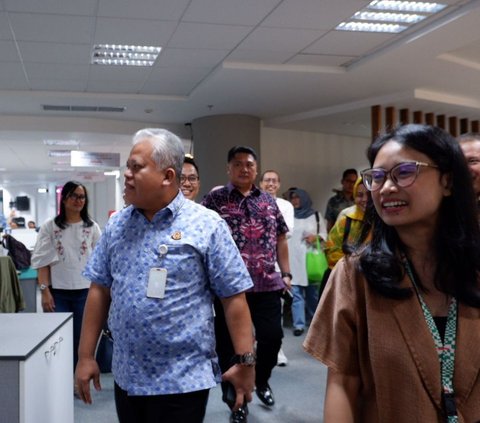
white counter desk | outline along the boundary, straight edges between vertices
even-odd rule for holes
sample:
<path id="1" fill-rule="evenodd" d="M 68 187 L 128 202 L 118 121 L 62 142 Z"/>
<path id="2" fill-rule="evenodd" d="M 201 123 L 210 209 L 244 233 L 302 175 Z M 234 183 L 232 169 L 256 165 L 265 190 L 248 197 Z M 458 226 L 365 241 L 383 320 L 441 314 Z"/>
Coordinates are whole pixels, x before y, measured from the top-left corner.
<path id="1" fill-rule="evenodd" d="M 9 313 L 0 315 L 0 423 L 73 423 L 73 326 L 71 313 Z"/>

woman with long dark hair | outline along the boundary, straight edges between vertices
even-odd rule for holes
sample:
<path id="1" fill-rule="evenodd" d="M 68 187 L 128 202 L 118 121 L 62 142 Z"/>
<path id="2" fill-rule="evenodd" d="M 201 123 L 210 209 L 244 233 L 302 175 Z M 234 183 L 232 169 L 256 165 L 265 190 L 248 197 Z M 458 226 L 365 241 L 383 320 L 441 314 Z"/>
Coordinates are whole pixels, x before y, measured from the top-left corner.
<path id="1" fill-rule="evenodd" d="M 90 217 L 88 213 L 88 194 L 84 185 L 75 181 L 69 181 L 62 187 L 60 203 L 60 212 L 55 218 L 47 220 L 40 229 L 32 257 L 32 267 L 38 269 L 38 278 L 42 299 L 42 307 L 44 312 L 73 312 L 74 340 L 74 367 L 78 359 L 77 353 L 84 308 L 90 282 L 81 275 L 83 270 L 96 242 L 100 236 L 100 228 Z"/>
<path id="2" fill-rule="evenodd" d="M 368 149 L 368 158 L 372 167 L 362 172 L 364 184 L 371 192 L 374 208 L 371 212 L 373 227 L 371 242 L 355 254 L 340 261 L 334 269 L 304 344 L 307 351 L 329 366 L 325 404 L 325 422 L 480 422 L 480 232 L 477 219 L 475 197 L 467 164 L 458 143 L 448 134 L 439 128 L 421 125 L 406 125 L 378 138 Z"/>

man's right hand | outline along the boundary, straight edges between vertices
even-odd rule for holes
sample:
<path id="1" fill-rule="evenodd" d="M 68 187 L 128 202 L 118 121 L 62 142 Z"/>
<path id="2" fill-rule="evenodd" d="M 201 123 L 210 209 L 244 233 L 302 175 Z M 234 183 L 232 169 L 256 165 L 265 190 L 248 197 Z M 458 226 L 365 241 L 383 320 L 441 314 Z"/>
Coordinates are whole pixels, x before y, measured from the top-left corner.
<path id="1" fill-rule="evenodd" d="M 80 358 L 77 365 L 75 373 L 75 387 L 76 391 L 80 398 L 87 404 L 91 404 L 92 402 L 90 391 L 90 380 L 93 380 L 93 385 L 97 391 L 101 391 L 100 378 L 100 372 L 99 367 L 95 359 L 91 358 Z"/>

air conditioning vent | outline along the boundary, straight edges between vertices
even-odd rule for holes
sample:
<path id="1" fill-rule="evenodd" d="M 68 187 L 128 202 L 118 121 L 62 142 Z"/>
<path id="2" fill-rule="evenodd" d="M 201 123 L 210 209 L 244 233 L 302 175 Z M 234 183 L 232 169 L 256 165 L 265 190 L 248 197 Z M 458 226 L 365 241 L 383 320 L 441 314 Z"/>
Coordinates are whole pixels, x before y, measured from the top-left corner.
<path id="1" fill-rule="evenodd" d="M 126 107 L 101 106 L 85 106 L 63 105 L 42 105 L 43 111 L 51 111 L 74 112 L 100 112 L 119 113 L 125 111 Z"/>

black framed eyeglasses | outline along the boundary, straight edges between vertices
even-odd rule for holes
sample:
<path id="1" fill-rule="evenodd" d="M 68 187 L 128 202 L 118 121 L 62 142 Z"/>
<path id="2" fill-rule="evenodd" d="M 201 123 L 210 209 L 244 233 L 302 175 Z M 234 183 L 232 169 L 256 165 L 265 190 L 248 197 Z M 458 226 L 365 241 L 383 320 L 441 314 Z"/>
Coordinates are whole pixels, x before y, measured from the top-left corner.
<path id="1" fill-rule="evenodd" d="M 186 175 L 181 175 L 180 178 L 180 183 L 182 184 L 186 182 L 188 180 L 189 183 L 194 184 L 198 182 L 199 178 L 198 176 L 194 175 L 184 176 Z"/>
<path id="2" fill-rule="evenodd" d="M 69 199 L 70 198 L 74 200 L 78 200 L 82 201 L 86 200 L 86 196 L 84 195 L 79 195 L 75 193 L 73 193 L 69 195 Z"/>
<path id="3" fill-rule="evenodd" d="M 364 186 L 370 191 L 375 191 L 381 188 L 385 182 L 388 175 L 396 186 L 404 188 L 412 185 L 418 176 L 420 167 L 427 167 L 438 168 L 438 166 L 422 162 L 414 161 L 416 162 L 402 162 L 397 164 L 388 171 L 382 168 L 376 168 L 366 169 L 360 172 L 361 173 Z"/>

